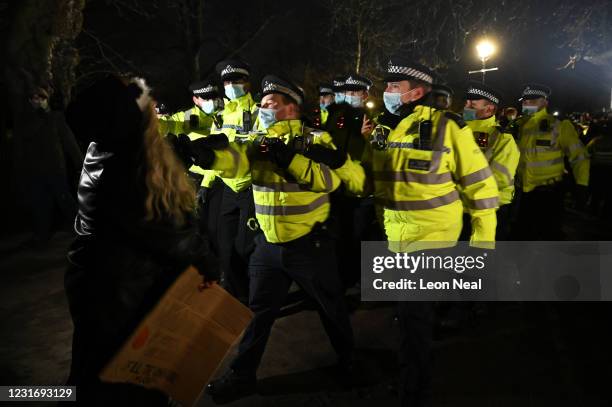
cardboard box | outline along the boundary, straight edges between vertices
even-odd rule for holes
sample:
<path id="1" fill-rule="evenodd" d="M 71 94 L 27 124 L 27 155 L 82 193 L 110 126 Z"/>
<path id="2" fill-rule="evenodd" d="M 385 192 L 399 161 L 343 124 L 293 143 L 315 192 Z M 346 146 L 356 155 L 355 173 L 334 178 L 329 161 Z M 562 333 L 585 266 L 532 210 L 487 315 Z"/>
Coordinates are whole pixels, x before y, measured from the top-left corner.
<path id="1" fill-rule="evenodd" d="M 185 406 L 192 406 L 197 400 L 216 370 L 240 336 L 252 318 L 252 312 L 233 297 L 217 284 L 202 291 L 198 291 L 198 285 L 202 280 L 196 269 L 191 267 L 182 274 L 169 289 L 160 301 L 141 323 L 128 340 L 100 374 L 100 380 L 108 382 L 132 383 L 161 390 Z"/>

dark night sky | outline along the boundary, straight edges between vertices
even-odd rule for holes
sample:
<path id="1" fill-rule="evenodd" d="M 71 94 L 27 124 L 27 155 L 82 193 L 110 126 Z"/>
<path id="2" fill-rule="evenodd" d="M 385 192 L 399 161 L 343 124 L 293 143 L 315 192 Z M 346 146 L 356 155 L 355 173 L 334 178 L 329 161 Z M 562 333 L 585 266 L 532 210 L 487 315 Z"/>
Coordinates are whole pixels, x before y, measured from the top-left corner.
<path id="1" fill-rule="evenodd" d="M 263 1 L 237 8 L 233 2 L 205 2 L 204 32 L 201 65 L 201 73 L 213 75 L 212 69 L 216 63 L 252 37 L 251 42 L 238 54 L 253 65 L 253 81 L 257 90 L 261 75 L 270 72 L 287 72 L 298 82 L 307 82 L 306 90 L 312 92 L 316 80 L 328 80 L 338 73 L 337 52 L 334 48 L 335 37 L 328 35 L 329 29 L 326 13 L 320 1 L 306 2 L 286 2 L 283 10 L 278 9 L 280 2 Z M 490 35 L 498 44 L 498 53 L 488 62 L 488 66 L 498 66 L 501 70 L 487 74 L 487 83 L 501 91 L 506 105 L 516 104 L 523 84 L 532 81 L 549 85 L 553 89 L 552 106 L 564 112 L 609 109 L 612 83 L 612 65 L 600 66 L 581 60 L 574 69 L 557 70 L 569 60 L 572 50 L 558 48 L 552 37 L 554 27 L 533 25 L 530 29 L 511 39 Z M 118 67 L 142 72 L 157 89 L 161 99 L 175 109 L 190 103 L 186 87 L 189 81 L 178 23 L 173 10 L 160 9 L 151 20 L 124 10 L 121 18 L 116 9 L 101 1 L 90 1 L 86 5 L 84 29 L 93 34 L 132 63 L 127 63 L 106 50 Z M 468 79 L 467 70 L 480 69 L 480 60 L 475 56 L 475 38 L 469 38 L 459 62 L 450 66 L 445 79 L 460 95 Z M 88 53 L 94 56 L 98 55 L 90 36 L 84 33 L 79 39 L 80 46 L 89 46 L 83 53 L 85 61 Z M 279 15 L 259 35 L 253 36 L 270 14 Z M 383 88 L 380 82 L 375 85 L 374 94 L 379 96 Z"/>

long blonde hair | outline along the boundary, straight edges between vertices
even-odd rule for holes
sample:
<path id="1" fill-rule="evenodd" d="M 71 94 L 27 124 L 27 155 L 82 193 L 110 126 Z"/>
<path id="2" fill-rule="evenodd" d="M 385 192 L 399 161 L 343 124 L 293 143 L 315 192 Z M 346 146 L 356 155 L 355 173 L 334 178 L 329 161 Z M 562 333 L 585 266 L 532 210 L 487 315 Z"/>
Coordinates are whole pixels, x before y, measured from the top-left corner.
<path id="1" fill-rule="evenodd" d="M 159 220 L 165 217 L 170 217 L 178 226 L 184 223 L 186 214 L 195 211 L 195 186 L 186 173 L 184 167 L 172 150 L 169 144 L 160 134 L 158 120 L 154 109 L 154 105 L 151 101 L 143 111 L 144 121 L 144 169 L 145 185 L 147 189 L 145 203 L 145 220 Z"/>

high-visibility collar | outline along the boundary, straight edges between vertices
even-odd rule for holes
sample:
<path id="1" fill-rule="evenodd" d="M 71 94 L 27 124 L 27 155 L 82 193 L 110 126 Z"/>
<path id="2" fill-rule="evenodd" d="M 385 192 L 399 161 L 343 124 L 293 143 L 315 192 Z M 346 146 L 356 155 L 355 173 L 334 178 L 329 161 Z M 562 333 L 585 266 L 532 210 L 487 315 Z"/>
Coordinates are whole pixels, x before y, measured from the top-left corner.
<path id="1" fill-rule="evenodd" d="M 229 101 L 225 104 L 225 111 L 230 112 L 236 111 L 239 107 L 243 110 L 251 111 L 255 103 L 250 92 L 249 92 L 244 95 L 236 99 Z"/>
<path id="2" fill-rule="evenodd" d="M 285 120 L 276 122 L 271 126 L 267 130 L 267 137 L 282 137 L 291 138 L 296 135 L 302 135 L 303 129 L 303 125 L 301 120 L 297 119 L 290 120 Z"/>
<path id="3" fill-rule="evenodd" d="M 431 118 L 433 118 L 434 113 L 436 109 L 430 106 L 422 105 L 416 105 L 413 111 L 408 117 L 415 121 L 420 120 L 427 120 Z"/>
<path id="4" fill-rule="evenodd" d="M 497 125 L 497 123 L 494 115 L 486 119 L 466 121 L 467 125 L 473 132 L 492 133 Z"/>
<path id="5" fill-rule="evenodd" d="M 545 118 L 549 115 L 546 108 L 543 108 L 529 117 L 529 121 L 534 120 L 539 122 L 540 120 Z"/>

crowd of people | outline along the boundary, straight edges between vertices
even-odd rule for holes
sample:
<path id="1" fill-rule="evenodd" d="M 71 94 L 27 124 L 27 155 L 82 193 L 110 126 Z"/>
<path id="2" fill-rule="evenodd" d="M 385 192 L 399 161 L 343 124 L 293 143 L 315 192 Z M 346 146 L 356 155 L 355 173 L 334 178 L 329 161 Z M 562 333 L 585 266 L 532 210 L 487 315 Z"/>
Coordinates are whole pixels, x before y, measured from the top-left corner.
<path id="1" fill-rule="evenodd" d="M 304 299 L 313 302 L 336 353 L 339 372 L 347 378 L 355 374 L 354 339 L 344 294 L 360 281 L 360 242 L 386 239 L 391 252 L 411 252 L 415 243 L 468 241 L 471 246 L 490 248 L 496 240 L 564 240 L 562 219 L 566 194 L 572 194 L 577 209 L 587 210 L 610 225 L 612 196 L 606 182 L 612 168 L 612 135 L 606 116 L 563 119 L 549 111 L 552 90 L 538 83 L 524 86 L 518 111 L 491 86 L 473 81 L 464 89 L 453 89 L 435 81 L 435 71 L 402 56 L 391 58 L 384 75 L 383 112 L 375 115 L 367 105 L 372 81 L 360 74 L 341 75 L 319 86 L 319 108 L 307 112 L 304 90 L 286 77 L 269 74 L 261 82 L 261 100 L 256 102 L 248 63 L 237 59 L 218 63 L 219 87 L 214 80 L 191 84 L 192 108 L 172 114 L 160 114 L 143 79 L 111 76 L 83 91 L 67 108 L 66 119 L 75 137 L 87 144 L 78 190 L 78 210 L 75 223 L 76 238 L 69 251 L 70 268 L 66 274 L 66 289 L 75 328 L 69 384 L 79 385 L 81 401 L 100 406 L 113 399 L 147 400 L 147 404 L 166 403 L 165 396 L 133 386 L 101 384 L 96 375 L 163 291 L 190 264 L 196 265 L 206 283 L 216 281 L 254 312 L 230 369 L 207 386 L 207 393 L 218 399 L 242 397 L 256 392 L 256 376 L 274 321 L 287 301 L 291 284 L 297 283 Z M 430 356 L 435 315 L 431 302 L 400 302 L 397 309 L 401 334 L 399 392 L 402 406 L 427 406 L 431 396 Z M 466 100 L 461 114 L 449 110 L 455 96 Z M 39 91 L 31 101 L 40 107 L 44 94 Z"/>

